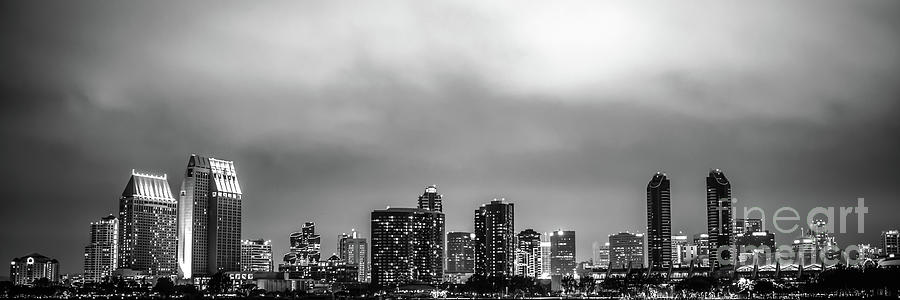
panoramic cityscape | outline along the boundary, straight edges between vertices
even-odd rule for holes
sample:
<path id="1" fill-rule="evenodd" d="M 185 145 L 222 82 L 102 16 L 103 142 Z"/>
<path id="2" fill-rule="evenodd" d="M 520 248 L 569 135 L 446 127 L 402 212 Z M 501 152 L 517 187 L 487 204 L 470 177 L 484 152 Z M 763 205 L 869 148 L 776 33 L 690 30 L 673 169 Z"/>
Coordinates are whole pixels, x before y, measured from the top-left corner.
<path id="1" fill-rule="evenodd" d="M 0 274 L 0 299 L 569 299 L 900 299 L 900 203 L 897 192 L 900 171 L 900 2 L 881 0 L 793 2 L 771 0 L 662 2 L 634 1 L 364 1 L 181 2 L 84 0 L 51 2 L 14 0 L 0 4 L 0 126 L 3 203 L 0 217 L 0 257 L 10 263 Z"/>

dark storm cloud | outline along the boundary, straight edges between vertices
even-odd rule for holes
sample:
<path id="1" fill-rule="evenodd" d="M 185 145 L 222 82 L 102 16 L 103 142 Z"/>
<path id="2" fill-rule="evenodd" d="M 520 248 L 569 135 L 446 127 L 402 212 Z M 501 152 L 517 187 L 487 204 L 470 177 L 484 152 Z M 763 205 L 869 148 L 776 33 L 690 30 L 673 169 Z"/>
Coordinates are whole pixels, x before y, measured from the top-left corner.
<path id="1" fill-rule="evenodd" d="M 900 63 L 896 2 L 762 2 L 752 4 L 716 1 L 683 5 L 637 2 L 572 2 L 564 5 L 436 2 L 352 3 L 346 2 L 270 3 L 270 7 L 236 3 L 115 2 L 6 3 L 2 12 L 2 124 L 6 198 L 0 256 L 10 258 L 34 251 L 62 259 L 64 271 L 77 272 L 89 221 L 117 211 L 117 198 L 132 168 L 168 172 L 170 184 L 177 189 L 188 154 L 195 152 L 236 160 L 245 193 L 244 237 L 274 239 L 277 255 L 286 249 L 287 234 L 305 221 L 316 221 L 325 236 L 323 252 L 333 251 L 334 236 L 355 227 L 367 235 L 369 211 L 386 206 L 411 206 L 424 185 L 437 183 L 445 198 L 449 230 L 470 230 L 472 210 L 496 196 L 517 203 L 516 227 L 547 231 L 562 227 L 578 231 L 580 260 L 590 257 L 590 243 L 622 230 L 641 231 L 644 226 L 645 184 L 656 170 L 667 171 L 673 181 L 674 229 L 690 234 L 704 230 L 704 176 L 710 167 L 724 168 L 742 205 L 763 207 L 769 212 L 788 204 L 803 212 L 814 206 L 854 206 L 856 197 L 865 197 L 870 208 L 865 235 L 839 235 L 839 243 L 872 241 L 879 230 L 898 225 L 889 212 L 899 208 L 892 189 L 898 179 L 898 72 Z"/>

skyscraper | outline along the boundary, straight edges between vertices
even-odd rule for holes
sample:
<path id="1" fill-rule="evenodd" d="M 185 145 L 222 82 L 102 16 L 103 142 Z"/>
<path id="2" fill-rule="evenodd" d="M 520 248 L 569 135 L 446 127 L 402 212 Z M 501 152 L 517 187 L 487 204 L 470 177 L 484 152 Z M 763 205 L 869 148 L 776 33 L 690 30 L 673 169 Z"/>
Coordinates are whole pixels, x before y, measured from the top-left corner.
<path id="1" fill-rule="evenodd" d="M 474 273 L 474 265 L 475 255 L 474 251 L 475 243 L 475 237 L 473 233 L 467 232 L 447 232 L 447 256 L 446 273 L 450 274 L 467 273 Z"/>
<path id="2" fill-rule="evenodd" d="M 85 282 L 101 282 L 103 278 L 111 275 L 118 267 L 118 252 L 119 224 L 117 218 L 112 215 L 99 219 L 101 220 L 90 223 L 90 243 L 85 247 L 84 260 L 84 278 Z"/>
<path id="3" fill-rule="evenodd" d="M 732 260 L 731 254 L 732 250 L 732 203 L 731 184 L 720 169 L 716 169 L 710 171 L 706 181 L 707 225 L 710 244 L 709 253 L 709 263 L 716 267 L 720 265 L 718 254 L 721 253 L 721 260 L 726 261 Z"/>
<path id="4" fill-rule="evenodd" d="M 541 233 L 538 232 L 532 229 L 526 229 L 517 234 L 517 242 L 516 275 L 536 278 L 541 276 L 542 270 L 541 241 Z"/>
<path id="5" fill-rule="evenodd" d="M 240 271 L 241 243 L 242 192 L 233 161 L 204 157 L 191 153 L 181 187 L 179 198 L 179 271 L 184 278 L 190 278 L 196 275 L 209 275 L 221 271 Z"/>
<path id="6" fill-rule="evenodd" d="M 433 211 L 442 212 L 442 195 L 437 194 L 436 185 L 427 186 L 423 195 L 419 196 L 418 201 L 418 208 L 421 209 Z"/>
<path id="7" fill-rule="evenodd" d="M 385 286 L 392 286 L 414 282 L 421 282 L 427 284 L 435 284 L 441 282 L 443 275 L 444 235 L 444 214 L 440 212 L 413 208 L 389 208 L 382 210 L 376 210 L 371 213 L 372 261 L 371 279 L 373 284 Z"/>
<path id="8" fill-rule="evenodd" d="M 882 252 L 884 256 L 896 256 L 900 255 L 900 231 L 894 230 L 882 231 L 880 241 Z"/>
<path id="9" fill-rule="evenodd" d="M 133 170 L 130 179 L 123 192 L 119 202 L 119 260 L 118 267 L 140 271 L 152 276 L 168 276 L 177 274 L 177 264 L 176 255 L 178 243 L 177 220 L 177 207 L 178 203 L 173 196 L 165 174 L 159 175 L 143 174 Z"/>
<path id="10" fill-rule="evenodd" d="M 648 260 L 650 265 L 655 268 L 662 268 L 667 267 L 671 264 L 672 260 L 671 225 L 671 209 L 670 182 L 665 173 L 657 172 L 652 178 L 647 186 L 647 242 Z"/>
<path id="11" fill-rule="evenodd" d="M 271 242 L 270 240 L 257 239 L 255 240 L 241 240 L 241 259 L 240 264 L 242 272 L 274 272 L 273 261 L 273 256 Z"/>
<path id="12" fill-rule="evenodd" d="M 306 222 L 299 231 L 293 232 L 290 235 L 290 251 L 285 257 L 285 262 L 292 264 L 305 264 L 318 262 L 321 258 L 321 236 L 315 232 L 315 222 Z"/>
<path id="13" fill-rule="evenodd" d="M 550 258 L 551 270 L 551 275 L 573 276 L 576 266 L 575 258 L 576 252 L 576 240 L 575 231 L 567 231 L 559 230 L 550 234 L 551 250 Z"/>
<path id="14" fill-rule="evenodd" d="M 513 274 L 515 256 L 514 205 L 506 202 L 502 199 L 495 199 L 488 204 L 484 204 L 475 211 L 474 223 L 476 239 L 475 256 L 475 274 L 488 277 L 497 276 L 503 277 Z"/>
<path id="15" fill-rule="evenodd" d="M 639 268 L 643 267 L 644 257 L 644 238 L 643 234 L 634 234 L 623 232 L 609 236 L 610 252 L 610 268 L 629 268 L 627 267 Z"/>
<path id="16" fill-rule="evenodd" d="M 358 274 L 357 282 L 369 282 L 368 246 L 368 242 L 366 238 L 361 238 L 355 230 L 352 230 L 350 234 L 343 234 L 339 236 L 338 249 L 339 257 L 345 261 L 347 265 L 357 266 Z"/>

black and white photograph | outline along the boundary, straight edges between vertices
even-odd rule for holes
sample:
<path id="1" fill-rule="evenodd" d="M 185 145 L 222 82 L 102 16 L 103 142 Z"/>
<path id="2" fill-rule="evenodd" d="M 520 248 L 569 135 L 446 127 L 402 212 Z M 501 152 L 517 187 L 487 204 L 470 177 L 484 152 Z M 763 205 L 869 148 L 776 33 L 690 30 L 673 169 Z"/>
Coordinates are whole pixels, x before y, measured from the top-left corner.
<path id="1" fill-rule="evenodd" d="M 0 299 L 873 299 L 900 299 L 900 0 L 483 1 L 341 0 L 203 1 L 11 0 L 0 2 L 0 169 L 0 258 L 10 263 L 0 274 Z"/>

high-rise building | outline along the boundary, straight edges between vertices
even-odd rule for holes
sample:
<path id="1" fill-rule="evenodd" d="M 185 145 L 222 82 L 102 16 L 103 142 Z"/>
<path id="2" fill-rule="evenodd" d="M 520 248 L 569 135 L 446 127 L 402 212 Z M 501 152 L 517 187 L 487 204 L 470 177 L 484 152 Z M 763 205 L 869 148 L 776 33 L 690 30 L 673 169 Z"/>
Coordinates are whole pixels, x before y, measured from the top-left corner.
<path id="1" fill-rule="evenodd" d="M 594 242 L 593 247 L 593 265 L 596 267 L 601 267 L 605 268 L 610 266 L 610 242 L 604 242 L 601 246 L 600 242 Z"/>
<path id="2" fill-rule="evenodd" d="M 706 181 L 707 225 L 710 244 L 709 255 L 709 263 L 719 267 L 719 260 L 728 261 L 732 260 L 732 231 L 733 227 L 732 220 L 732 196 L 731 185 L 729 181 L 721 170 L 717 169 L 710 171 Z M 720 253 L 722 257 L 717 257 Z"/>
<path id="3" fill-rule="evenodd" d="M 302 265 L 319 262 L 321 258 L 321 236 L 315 232 L 315 222 L 306 222 L 299 231 L 293 232 L 290 235 L 290 252 L 285 256 L 284 261 L 289 264 L 302 264 Z"/>
<path id="4" fill-rule="evenodd" d="M 84 260 L 84 278 L 85 282 L 91 282 L 95 283 L 100 282 L 106 277 L 111 275 L 118 267 L 118 250 L 119 228 L 118 219 L 112 215 L 99 219 L 101 220 L 90 223 L 90 243 L 85 247 Z"/>
<path id="5" fill-rule="evenodd" d="M 383 210 L 374 210 L 371 215 L 371 234 L 372 244 L 371 255 L 372 263 L 371 280 L 373 284 L 385 286 L 403 284 L 413 282 L 420 282 L 428 284 L 440 283 L 443 277 L 444 233 L 444 214 L 440 212 L 413 208 L 388 208 Z"/>
<path id="6" fill-rule="evenodd" d="M 515 255 L 514 204 L 505 202 L 504 199 L 495 199 L 488 204 L 484 204 L 475 211 L 474 223 L 476 239 L 475 256 L 475 274 L 490 277 L 496 276 L 505 277 L 513 274 Z"/>
<path id="7" fill-rule="evenodd" d="M 274 272 L 273 259 L 273 255 L 272 251 L 271 240 L 255 239 L 257 240 L 241 240 L 241 257 L 240 264 L 242 272 Z"/>
<path id="8" fill-rule="evenodd" d="M 552 270 L 551 265 L 551 250 L 550 233 L 543 233 L 541 236 L 540 249 L 541 263 L 540 274 L 539 279 L 550 279 Z"/>
<path id="9" fill-rule="evenodd" d="M 221 271 L 239 271 L 241 255 L 242 193 L 233 161 L 219 159 L 191 154 L 186 169 L 179 196 L 179 248 L 178 256 L 179 271 L 184 278 L 190 278 L 197 275 L 209 275 Z"/>
<path id="10" fill-rule="evenodd" d="M 652 177 L 647 186 L 647 242 L 648 260 L 651 266 L 658 268 L 668 267 L 672 260 L 671 223 L 671 207 L 670 182 L 666 174 L 658 172 Z"/>
<path id="11" fill-rule="evenodd" d="M 883 256 L 900 256 L 900 230 L 894 230 L 882 231 L 880 239 L 881 249 Z"/>
<path id="12" fill-rule="evenodd" d="M 16 285 L 31 285 L 34 281 L 42 278 L 46 278 L 51 282 L 59 282 L 59 264 L 56 259 L 52 259 L 37 253 L 33 253 L 25 256 L 13 259 L 10 264 L 10 276 L 9 280 Z"/>
<path id="13" fill-rule="evenodd" d="M 693 244 L 696 250 L 693 254 L 695 259 L 700 259 L 694 263 L 699 266 L 708 266 L 710 257 L 710 241 L 708 233 L 698 233 L 693 236 Z"/>
<path id="14" fill-rule="evenodd" d="M 342 234 L 339 236 L 338 247 L 338 251 L 340 258 L 346 262 L 346 264 L 353 266 L 357 266 L 357 281 L 362 282 L 369 282 L 368 246 L 368 242 L 366 238 L 359 237 L 358 233 L 353 229 L 350 234 Z"/>
<path id="15" fill-rule="evenodd" d="M 684 264 L 687 254 L 686 252 L 688 249 L 684 247 L 689 244 L 688 237 L 685 235 L 673 235 L 671 237 L 672 245 L 671 249 L 672 253 L 672 263 L 677 266 Z"/>
<path id="16" fill-rule="evenodd" d="M 526 229 L 517 234 L 516 265 L 515 275 L 530 277 L 540 277 L 542 272 L 541 239 L 541 233 L 538 232 L 532 229 Z"/>
<path id="17" fill-rule="evenodd" d="M 551 250 L 550 257 L 551 271 L 551 275 L 574 276 L 576 265 L 575 259 L 576 255 L 576 240 L 575 231 L 567 231 L 559 230 L 550 234 Z"/>
<path id="18" fill-rule="evenodd" d="M 176 256 L 178 244 L 177 215 L 177 207 L 178 203 L 173 196 L 165 174 L 159 175 L 143 174 L 133 170 L 130 179 L 123 192 L 119 202 L 119 240 L 118 267 L 142 272 L 152 276 L 166 276 L 178 274 Z"/>
<path id="19" fill-rule="evenodd" d="M 610 268 L 626 268 L 630 267 L 635 268 L 642 268 L 644 261 L 644 235 L 623 232 L 609 236 L 610 252 Z"/>
<path id="20" fill-rule="evenodd" d="M 461 273 L 474 273 L 475 250 L 475 234 L 468 232 L 447 232 L 447 256 L 446 273 L 452 274 Z"/>
<path id="21" fill-rule="evenodd" d="M 442 195 L 438 194 L 436 185 L 431 185 L 426 187 L 423 195 L 419 196 L 418 201 L 418 208 L 421 209 L 433 211 L 442 212 Z"/>

